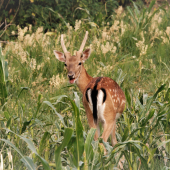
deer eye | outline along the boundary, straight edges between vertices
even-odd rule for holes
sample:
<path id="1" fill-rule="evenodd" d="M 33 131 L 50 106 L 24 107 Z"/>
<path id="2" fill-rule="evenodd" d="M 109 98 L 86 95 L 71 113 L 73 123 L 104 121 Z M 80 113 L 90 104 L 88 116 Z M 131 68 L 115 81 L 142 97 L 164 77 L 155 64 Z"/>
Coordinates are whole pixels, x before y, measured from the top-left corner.
<path id="1" fill-rule="evenodd" d="M 67 66 L 67 64 L 63 64 L 66 66 Z"/>
<path id="2" fill-rule="evenodd" d="M 81 61 L 80 63 L 77 65 L 81 65 Z"/>

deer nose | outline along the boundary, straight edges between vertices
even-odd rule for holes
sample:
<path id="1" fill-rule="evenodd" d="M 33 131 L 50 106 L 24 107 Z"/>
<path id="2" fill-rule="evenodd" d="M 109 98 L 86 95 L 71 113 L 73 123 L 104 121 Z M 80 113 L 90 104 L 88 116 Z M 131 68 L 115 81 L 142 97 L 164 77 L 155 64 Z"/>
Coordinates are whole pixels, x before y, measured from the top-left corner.
<path id="1" fill-rule="evenodd" d="M 75 78 L 74 77 L 74 75 L 75 74 L 72 73 L 68 74 L 68 78 L 71 79 Z"/>

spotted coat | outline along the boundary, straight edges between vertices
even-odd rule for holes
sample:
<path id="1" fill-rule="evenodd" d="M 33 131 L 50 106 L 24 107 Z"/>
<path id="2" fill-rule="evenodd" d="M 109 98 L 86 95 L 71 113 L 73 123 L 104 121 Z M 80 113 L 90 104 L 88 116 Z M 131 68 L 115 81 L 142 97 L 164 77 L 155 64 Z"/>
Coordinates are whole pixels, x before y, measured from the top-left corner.
<path id="1" fill-rule="evenodd" d="M 104 104 L 104 103 L 108 98 L 112 107 L 111 108 L 111 114 L 109 113 L 100 113 L 104 115 L 105 115 L 101 121 L 105 122 L 105 117 L 109 116 L 112 120 L 112 117 L 114 117 L 114 113 L 117 119 L 122 113 L 124 109 L 125 103 L 125 97 L 123 92 L 119 86 L 115 81 L 108 77 L 96 77 L 95 79 L 94 77 L 86 87 L 84 91 L 83 97 L 84 103 L 87 102 L 89 103 L 89 106 L 93 114 L 94 122 L 97 124 L 98 117 L 100 120 L 101 115 L 100 117 L 99 117 L 97 107 L 98 103 L 98 98 L 97 100 L 99 90 L 101 90 L 103 92 L 103 96 L 102 103 L 100 104 Z M 90 90 L 91 92 L 88 91 Z"/>

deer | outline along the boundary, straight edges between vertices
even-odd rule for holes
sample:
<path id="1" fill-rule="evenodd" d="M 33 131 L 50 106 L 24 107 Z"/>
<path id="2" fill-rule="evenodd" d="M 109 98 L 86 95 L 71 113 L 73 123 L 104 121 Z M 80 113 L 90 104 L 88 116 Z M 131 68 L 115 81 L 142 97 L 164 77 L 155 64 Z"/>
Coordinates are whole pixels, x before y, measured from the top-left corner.
<path id="1" fill-rule="evenodd" d="M 90 128 L 94 128 L 97 129 L 94 136 L 94 140 L 98 139 L 100 135 L 100 124 L 102 124 L 103 132 L 101 137 L 105 143 L 111 134 L 111 142 L 113 147 L 117 143 L 116 134 L 116 121 L 124 111 L 125 103 L 125 97 L 124 93 L 118 84 L 112 79 L 108 77 L 98 77 L 92 78 L 87 72 L 83 64 L 90 56 L 91 50 L 92 49 L 88 48 L 84 51 L 83 50 L 88 36 L 88 32 L 87 30 L 81 45 L 79 51 L 76 51 L 76 55 L 71 55 L 67 50 L 64 43 L 63 33 L 61 36 L 61 45 L 64 53 L 54 50 L 55 57 L 60 61 L 63 62 L 67 70 L 67 74 L 70 84 L 76 83 L 76 84 L 83 95 L 83 103 Z M 104 152 L 106 153 L 106 149 Z"/>

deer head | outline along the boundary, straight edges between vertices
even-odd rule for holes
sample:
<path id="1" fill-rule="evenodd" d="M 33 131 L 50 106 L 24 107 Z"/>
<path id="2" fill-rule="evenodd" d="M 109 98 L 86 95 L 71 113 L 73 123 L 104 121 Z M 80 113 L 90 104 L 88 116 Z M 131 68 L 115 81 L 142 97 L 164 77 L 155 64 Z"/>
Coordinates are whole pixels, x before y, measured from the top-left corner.
<path id="1" fill-rule="evenodd" d="M 80 48 L 79 51 L 76 52 L 76 55 L 71 56 L 70 52 L 68 52 L 65 46 L 63 38 L 63 33 L 61 36 L 61 45 L 64 52 L 64 53 L 54 50 L 54 53 L 56 57 L 59 61 L 64 62 L 68 73 L 69 82 L 71 83 L 75 83 L 78 79 L 80 75 L 82 67 L 82 65 L 85 61 L 85 60 L 89 58 L 91 49 L 89 48 L 84 51 L 83 50 L 84 47 L 88 36 L 88 31 L 86 31 L 86 33 Z"/>

